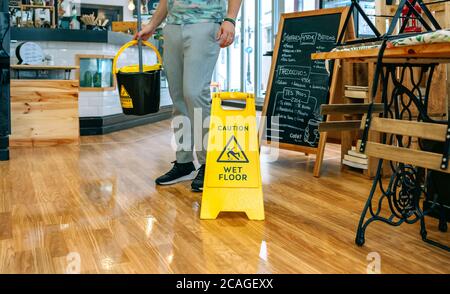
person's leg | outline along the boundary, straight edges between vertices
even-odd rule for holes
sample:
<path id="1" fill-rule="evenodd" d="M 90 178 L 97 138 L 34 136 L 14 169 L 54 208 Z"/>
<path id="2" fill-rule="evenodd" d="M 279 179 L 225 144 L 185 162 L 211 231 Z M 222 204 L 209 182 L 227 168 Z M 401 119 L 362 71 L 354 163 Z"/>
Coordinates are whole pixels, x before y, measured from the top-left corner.
<path id="1" fill-rule="evenodd" d="M 173 102 L 174 116 L 182 116 L 186 118 L 190 115 L 184 99 L 183 90 L 183 68 L 184 64 L 183 55 L 184 50 L 181 26 L 173 25 L 167 25 L 164 30 L 165 41 L 164 56 L 164 66 L 168 81 L 170 95 Z M 195 178 L 195 167 L 193 163 L 193 144 L 190 136 L 190 132 L 183 132 L 187 133 L 187 137 L 177 138 L 178 139 L 191 141 L 187 146 L 177 140 L 178 148 L 176 155 L 176 161 L 172 169 L 168 172 L 155 180 L 158 185 L 169 185 L 185 181 L 191 180 Z M 176 134 L 183 130 L 175 129 Z M 182 124 L 180 128 L 184 127 Z"/>
<path id="2" fill-rule="evenodd" d="M 173 102 L 173 117 L 181 116 L 185 118 L 189 118 L 189 113 L 183 93 L 184 57 L 184 48 L 182 26 L 178 25 L 167 25 L 164 29 L 164 68 L 167 76 L 170 95 Z M 193 162 L 193 142 L 192 138 L 183 136 L 182 138 L 177 138 L 178 149 L 176 153 L 176 161 L 180 164 Z M 181 134 L 181 132 L 189 136 L 191 132 L 183 132 L 182 128 L 186 126 L 181 125 L 173 131 L 177 134 Z M 191 143 L 187 144 L 182 144 L 187 141 Z M 190 146 L 187 150 L 184 146 Z"/>
<path id="3" fill-rule="evenodd" d="M 184 66 L 183 91 L 191 122 L 192 128 L 192 132 L 191 137 L 193 138 L 198 160 L 201 166 L 196 177 L 191 186 L 193 191 L 202 191 L 203 187 L 206 157 L 206 147 L 202 143 L 207 141 L 208 128 L 203 128 L 203 124 L 206 118 L 210 116 L 211 98 L 211 92 L 210 87 L 213 72 L 217 62 L 220 51 L 220 47 L 216 40 L 216 35 L 220 27 L 219 24 L 210 23 L 202 24 L 185 25 L 183 28 L 184 50 Z"/>
<path id="4" fill-rule="evenodd" d="M 205 119 L 210 116 L 211 100 L 211 92 L 210 88 L 212 76 L 220 53 L 220 47 L 216 39 L 216 35 L 220 27 L 220 24 L 210 23 L 200 23 L 202 24 L 185 25 L 183 29 L 184 46 L 184 66 L 183 91 L 192 125 L 192 136 L 194 143 L 198 160 L 200 165 L 206 164 L 206 149 L 203 143 L 208 133 L 208 129 L 204 128 L 197 134 L 194 129 L 194 124 L 203 126 Z M 201 113 L 201 121 L 194 122 L 194 115 L 196 110 Z"/>

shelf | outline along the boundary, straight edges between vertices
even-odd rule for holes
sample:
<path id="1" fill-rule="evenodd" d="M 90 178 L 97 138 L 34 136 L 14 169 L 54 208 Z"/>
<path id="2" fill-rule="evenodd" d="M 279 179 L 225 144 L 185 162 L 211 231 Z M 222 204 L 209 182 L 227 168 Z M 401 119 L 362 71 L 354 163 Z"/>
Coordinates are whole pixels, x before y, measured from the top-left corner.
<path id="1" fill-rule="evenodd" d="M 11 65 L 11 69 L 18 70 L 76 70 L 80 68 L 77 66 L 57 66 L 39 65 Z"/>
<path id="2" fill-rule="evenodd" d="M 60 66 L 38 65 L 11 65 L 12 79 L 23 80 L 31 80 L 35 79 L 42 80 L 55 80 L 59 79 L 64 80 L 71 80 L 71 72 L 74 70 L 78 70 L 78 66 Z M 33 74 L 33 76 L 30 75 Z"/>
<path id="3" fill-rule="evenodd" d="M 48 9 L 52 10 L 55 8 L 52 6 L 47 6 L 31 5 L 20 5 L 19 8 L 24 9 Z"/>
<path id="4" fill-rule="evenodd" d="M 14 40 L 25 41 L 64 42 L 102 43 L 120 46 L 132 40 L 132 36 L 121 33 L 106 31 L 80 30 L 61 29 L 39 28 L 23 28 L 11 27 L 11 39 Z"/>

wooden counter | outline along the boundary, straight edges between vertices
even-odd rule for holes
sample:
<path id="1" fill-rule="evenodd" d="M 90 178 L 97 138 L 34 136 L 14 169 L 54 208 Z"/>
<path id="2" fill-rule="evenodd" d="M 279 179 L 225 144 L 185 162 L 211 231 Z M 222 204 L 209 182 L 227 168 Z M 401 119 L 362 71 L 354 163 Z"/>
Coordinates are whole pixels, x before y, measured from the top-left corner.
<path id="1" fill-rule="evenodd" d="M 11 100 L 12 134 L 10 138 L 10 144 L 12 147 L 25 146 L 49 146 L 63 144 L 79 144 L 79 123 L 78 104 L 79 82 L 76 80 L 11 80 Z"/>

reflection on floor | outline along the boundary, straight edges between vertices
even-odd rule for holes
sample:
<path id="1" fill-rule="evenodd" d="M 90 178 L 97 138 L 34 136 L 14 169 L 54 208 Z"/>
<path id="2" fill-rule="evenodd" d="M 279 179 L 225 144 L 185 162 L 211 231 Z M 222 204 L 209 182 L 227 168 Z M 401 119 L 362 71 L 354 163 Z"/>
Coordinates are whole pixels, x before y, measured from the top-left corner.
<path id="1" fill-rule="evenodd" d="M 381 257 L 381 272 L 386 273 L 450 273 L 450 256 L 443 251 L 425 244 L 420 240 L 418 225 L 394 228 L 381 224 L 372 224 L 367 233 L 367 245 L 361 249 L 354 245 L 355 229 L 371 184 L 368 180 L 340 172 L 338 146 L 328 147 L 323 176 L 320 180 L 312 177 L 314 157 L 309 158 L 297 153 L 282 151 L 278 161 L 269 164 L 264 154 L 262 166 L 267 221 L 263 222 L 248 221 L 242 214 L 223 214 L 217 221 L 199 221 L 201 195 L 190 192 L 190 182 L 170 187 L 155 187 L 153 179 L 169 168 L 172 160 L 170 123 L 167 121 L 101 137 L 84 138 L 81 147 L 61 147 L 12 150 L 12 160 L 8 163 L 0 163 L 0 273 L 64 273 L 68 272 L 97 273 L 367 273 L 368 253 L 377 252 Z M 436 222 L 429 220 L 429 234 L 449 244 L 449 234 L 438 234 Z"/>

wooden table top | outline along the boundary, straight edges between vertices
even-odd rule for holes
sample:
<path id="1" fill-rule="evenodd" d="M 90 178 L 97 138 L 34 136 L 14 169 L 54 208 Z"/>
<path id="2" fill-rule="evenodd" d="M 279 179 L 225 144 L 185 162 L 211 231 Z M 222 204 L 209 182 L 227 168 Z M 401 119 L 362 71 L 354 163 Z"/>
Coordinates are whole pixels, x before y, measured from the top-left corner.
<path id="1" fill-rule="evenodd" d="M 79 69 L 79 66 L 59 66 L 39 65 L 11 65 L 11 69 L 24 70 L 75 70 Z"/>
<path id="2" fill-rule="evenodd" d="M 450 43 L 437 43 L 435 44 L 424 44 L 409 46 L 405 46 L 390 48 L 385 50 L 383 62 L 388 63 L 406 62 L 415 63 L 428 63 L 432 62 L 441 63 L 450 63 Z M 352 62 L 361 62 L 376 61 L 379 53 L 379 48 L 374 48 L 372 49 L 357 50 L 334 52 L 316 53 L 311 55 L 313 60 L 330 60 L 341 59 Z"/>

